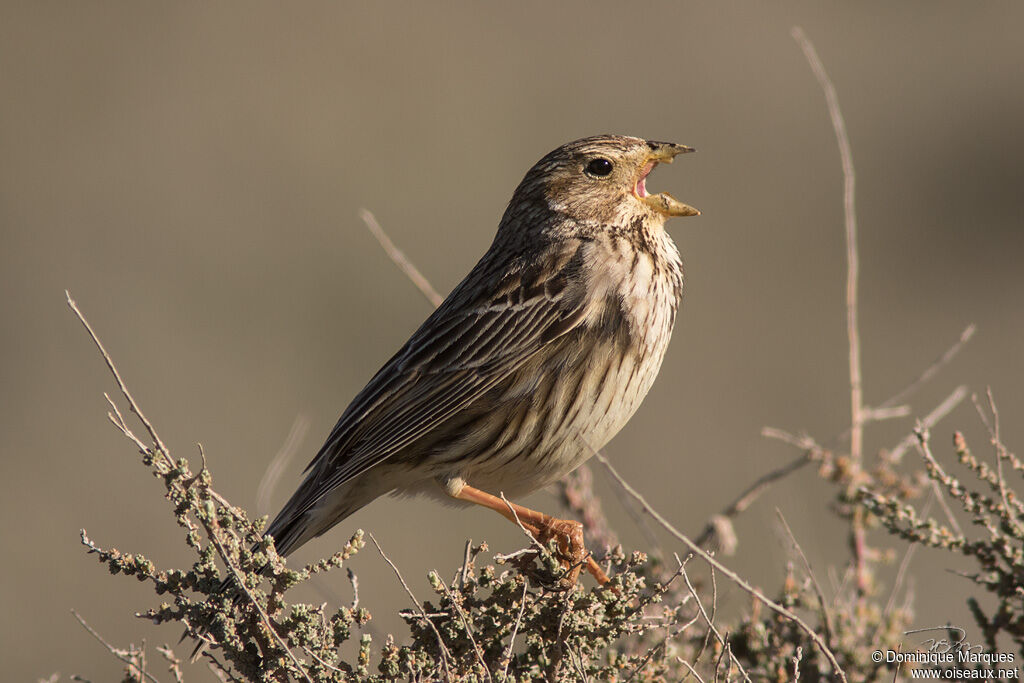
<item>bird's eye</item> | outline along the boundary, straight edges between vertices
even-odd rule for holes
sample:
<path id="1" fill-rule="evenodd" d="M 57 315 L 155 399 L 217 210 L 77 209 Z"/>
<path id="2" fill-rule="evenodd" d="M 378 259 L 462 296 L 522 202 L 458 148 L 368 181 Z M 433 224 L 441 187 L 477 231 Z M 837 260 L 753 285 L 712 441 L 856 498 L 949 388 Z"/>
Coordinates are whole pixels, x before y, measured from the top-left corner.
<path id="1" fill-rule="evenodd" d="M 613 167 L 612 162 L 604 158 L 597 158 L 590 161 L 584 170 L 590 175 L 600 177 L 608 176 L 611 172 Z"/>

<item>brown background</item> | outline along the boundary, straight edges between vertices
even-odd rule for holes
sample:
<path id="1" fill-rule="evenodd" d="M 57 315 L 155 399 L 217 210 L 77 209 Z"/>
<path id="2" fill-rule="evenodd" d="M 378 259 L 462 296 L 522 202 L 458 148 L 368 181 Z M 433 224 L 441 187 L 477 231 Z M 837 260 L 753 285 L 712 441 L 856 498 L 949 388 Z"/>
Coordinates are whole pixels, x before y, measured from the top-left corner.
<path id="1" fill-rule="evenodd" d="M 603 131 L 690 143 L 701 151 L 657 172 L 650 184 L 698 207 L 705 215 L 671 225 L 689 270 L 686 298 L 667 363 L 644 407 L 607 452 L 670 519 L 691 533 L 752 479 L 792 456 L 791 449 L 758 436 L 763 424 L 807 431 L 824 440 L 843 430 L 848 418 L 840 166 L 822 95 L 789 31 L 803 24 L 833 76 L 846 115 L 858 172 L 865 400 L 878 403 L 902 387 L 975 321 L 979 335 L 912 404 L 921 416 L 959 383 L 996 390 L 1010 447 L 1023 444 L 1022 335 L 1024 187 L 1024 5 L 1017 3 L 681 3 L 477 5 L 361 4 L 5 3 L 0 8 L 0 198 L 2 535 L 0 660 L 10 681 L 73 672 L 97 680 L 115 676 L 118 666 L 70 617 L 74 607 L 113 643 L 176 641 L 177 630 L 152 628 L 131 615 L 155 602 L 145 587 L 108 573 L 77 546 L 80 526 L 101 544 L 144 553 L 163 566 L 183 560 L 181 537 L 131 448 L 106 422 L 102 392 L 114 386 L 62 299 L 68 287 L 105 340 L 138 398 L 175 454 L 192 457 L 202 441 L 222 493 L 252 509 L 261 475 L 299 413 L 311 419 L 312 430 L 273 498 L 275 510 L 346 403 L 428 312 L 428 306 L 383 254 L 356 216 L 368 207 L 439 289 L 447 292 L 485 250 L 512 189 L 535 159 L 567 140 Z M 297 555 L 303 561 L 332 551 L 358 526 L 372 530 L 423 599 L 426 569 L 453 570 L 468 536 L 507 551 L 522 545 L 516 531 L 490 512 L 460 513 L 420 500 L 381 500 Z M 830 491 L 806 471 L 777 488 L 739 521 L 740 555 L 729 562 L 759 585 L 774 587 L 788 558 L 773 521 L 775 505 L 785 513 L 824 582 L 845 553 L 841 529 L 826 512 Z M 912 570 L 922 626 L 968 618 L 962 604 L 970 584 L 947 573 L 949 557 L 920 552 Z M 381 559 L 369 549 L 353 563 L 377 629 L 395 628 L 394 609 L 407 606 Z M 939 456 L 950 461 L 949 433 L 964 428 L 980 454 L 989 455 L 974 410 L 965 404 L 935 431 Z M 893 445 L 912 423 L 906 420 L 869 431 L 868 450 Z M 607 506 L 624 537 L 641 548 L 645 541 L 611 497 Z M 346 601 L 350 592 L 341 572 L 328 586 Z M 527 501 L 553 510 L 549 493 Z"/>

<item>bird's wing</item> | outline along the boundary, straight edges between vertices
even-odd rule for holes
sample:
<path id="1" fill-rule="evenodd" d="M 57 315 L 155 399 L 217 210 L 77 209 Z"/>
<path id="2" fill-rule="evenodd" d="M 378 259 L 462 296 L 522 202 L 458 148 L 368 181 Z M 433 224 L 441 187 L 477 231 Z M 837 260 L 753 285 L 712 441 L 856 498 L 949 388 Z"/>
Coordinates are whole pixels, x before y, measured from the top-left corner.
<path id="1" fill-rule="evenodd" d="M 584 318 L 585 302 L 566 285 L 565 260 L 558 272 L 550 272 L 546 278 L 512 276 L 515 281 L 498 288 L 506 294 L 466 306 L 456 304 L 458 291 L 436 311 L 352 401 L 307 469 L 312 471 L 303 486 L 286 508 L 291 519 L 307 510 L 331 490 L 381 462 L 458 413 L 556 339 L 578 326 Z"/>

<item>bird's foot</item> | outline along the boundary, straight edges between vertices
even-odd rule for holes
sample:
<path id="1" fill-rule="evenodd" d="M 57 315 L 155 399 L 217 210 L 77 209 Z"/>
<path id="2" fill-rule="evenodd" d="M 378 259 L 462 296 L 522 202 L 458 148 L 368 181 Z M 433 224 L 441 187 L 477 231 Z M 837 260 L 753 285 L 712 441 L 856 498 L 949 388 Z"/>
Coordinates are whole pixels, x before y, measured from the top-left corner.
<path id="1" fill-rule="evenodd" d="M 570 588 L 576 585 L 582 568 L 586 563 L 587 553 L 584 543 L 583 526 L 579 521 L 550 518 L 544 525 L 538 525 L 538 541 L 544 545 L 548 544 L 553 538 L 556 542 L 558 559 L 566 573 L 560 581 L 563 587 Z"/>
<path id="2" fill-rule="evenodd" d="M 546 545 L 552 539 L 556 540 L 559 560 L 567 573 L 561 581 L 564 587 L 571 588 L 577 583 L 581 570 L 585 567 L 600 585 L 605 586 L 610 579 L 585 548 L 583 530 L 583 526 L 579 521 L 550 518 L 543 523 L 537 526 L 539 542 Z"/>
<path id="3" fill-rule="evenodd" d="M 584 544 L 583 525 L 578 521 L 558 519 L 513 503 L 468 485 L 464 485 L 457 491 L 450 493 L 454 498 L 490 508 L 528 531 L 532 536 L 544 545 L 554 538 L 557 542 L 558 554 L 562 564 L 568 571 L 562 583 L 568 583 L 568 588 L 574 586 L 584 565 L 599 584 L 605 586 L 609 581 L 609 577 L 586 550 Z"/>

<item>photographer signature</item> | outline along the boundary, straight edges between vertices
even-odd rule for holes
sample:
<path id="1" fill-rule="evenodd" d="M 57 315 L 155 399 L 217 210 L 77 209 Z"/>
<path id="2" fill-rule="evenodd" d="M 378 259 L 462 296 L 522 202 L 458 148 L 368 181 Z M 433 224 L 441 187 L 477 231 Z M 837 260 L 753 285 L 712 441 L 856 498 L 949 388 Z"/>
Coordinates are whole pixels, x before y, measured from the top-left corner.
<path id="1" fill-rule="evenodd" d="M 983 645 L 979 644 L 973 645 L 967 640 L 967 634 L 965 629 L 950 625 L 916 629 L 905 631 L 904 635 L 923 633 L 943 633 L 948 637 L 933 637 L 927 638 L 921 642 L 922 647 L 927 645 L 927 652 L 943 653 L 952 652 L 964 652 L 968 653 L 975 649 L 979 654 L 984 651 Z"/>

